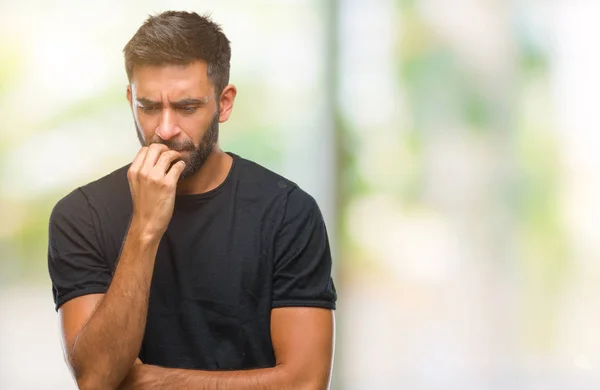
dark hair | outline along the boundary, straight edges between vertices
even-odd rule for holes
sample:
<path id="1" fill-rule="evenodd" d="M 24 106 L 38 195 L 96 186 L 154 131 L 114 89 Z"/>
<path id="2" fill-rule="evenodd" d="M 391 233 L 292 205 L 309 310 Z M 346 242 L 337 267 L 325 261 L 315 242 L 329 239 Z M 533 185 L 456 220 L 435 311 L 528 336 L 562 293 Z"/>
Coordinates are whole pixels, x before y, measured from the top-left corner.
<path id="1" fill-rule="evenodd" d="M 198 60 L 204 60 L 208 66 L 208 76 L 215 88 L 215 92 L 218 96 L 229 82 L 230 60 L 231 54 L 230 43 L 219 25 L 215 23 L 207 16 L 201 16 L 193 12 L 167 11 L 148 18 L 123 49 L 127 75 L 130 82 L 135 67 L 142 65 L 186 65 Z"/>

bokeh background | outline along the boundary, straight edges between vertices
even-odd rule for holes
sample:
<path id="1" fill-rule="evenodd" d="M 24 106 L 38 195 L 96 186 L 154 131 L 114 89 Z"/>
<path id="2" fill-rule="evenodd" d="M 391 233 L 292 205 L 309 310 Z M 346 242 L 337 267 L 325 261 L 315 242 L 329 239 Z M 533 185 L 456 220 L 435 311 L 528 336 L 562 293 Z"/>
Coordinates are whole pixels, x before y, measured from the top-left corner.
<path id="1" fill-rule="evenodd" d="M 221 126 L 221 146 L 291 178 L 317 199 L 327 220 L 335 255 L 335 278 L 339 294 L 334 389 L 591 389 L 600 387 L 600 114 L 600 2 L 596 0 L 396 0 L 150 1 L 0 0 L 0 389 L 75 389 L 63 360 L 46 263 L 48 216 L 54 204 L 68 192 L 130 162 L 139 148 L 125 94 L 126 78 L 120 51 L 148 14 L 173 8 L 211 13 L 230 38 L 233 52 L 231 78 L 239 91 L 232 119 Z"/>

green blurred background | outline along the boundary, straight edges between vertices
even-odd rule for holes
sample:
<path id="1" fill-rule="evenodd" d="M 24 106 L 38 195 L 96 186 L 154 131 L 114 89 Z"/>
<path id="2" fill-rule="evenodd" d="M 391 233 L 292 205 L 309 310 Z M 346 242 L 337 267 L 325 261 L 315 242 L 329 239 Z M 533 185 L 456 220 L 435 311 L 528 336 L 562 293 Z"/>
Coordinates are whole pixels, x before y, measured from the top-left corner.
<path id="1" fill-rule="evenodd" d="M 24 0 L 0 3 L 0 389 L 75 389 L 62 358 L 46 263 L 48 216 L 55 203 L 68 192 L 130 162 L 139 147 L 125 95 L 126 80 L 121 50 L 148 14 L 172 8 L 211 13 L 232 42 L 231 82 L 239 88 L 232 119 L 221 126 L 221 147 L 259 163 L 295 181 L 319 201 L 329 229 L 335 257 L 335 278 L 339 293 L 334 387 L 338 389 L 589 389 L 600 387 L 600 208 L 599 97 L 600 48 L 593 39 L 600 36 L 600 1 L 367 0 L 164 1 L 92 2 Z"/>

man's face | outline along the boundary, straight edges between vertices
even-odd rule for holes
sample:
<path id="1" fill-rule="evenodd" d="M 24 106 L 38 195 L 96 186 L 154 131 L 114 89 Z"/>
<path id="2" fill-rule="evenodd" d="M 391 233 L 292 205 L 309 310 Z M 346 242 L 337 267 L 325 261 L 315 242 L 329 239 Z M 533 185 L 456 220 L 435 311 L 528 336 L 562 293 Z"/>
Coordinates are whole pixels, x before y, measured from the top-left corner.
<path id="1" fill-rule="evenodd" d="M 171 149 L 181 152 L 181 158 L 187 164 L 180 177 L 180 180 L 193 174 L 202 166 L 218 141 L 219 121 L 219 102 L 215 100 L 214 87 L 207 77 L 207 64 L 201 60 L 188 65 L 142 66 L 135 68 L 127 95 L 132 107 L 138 138 L 142 146 L 147 146 L 153 143 L 163 143 Z"/>

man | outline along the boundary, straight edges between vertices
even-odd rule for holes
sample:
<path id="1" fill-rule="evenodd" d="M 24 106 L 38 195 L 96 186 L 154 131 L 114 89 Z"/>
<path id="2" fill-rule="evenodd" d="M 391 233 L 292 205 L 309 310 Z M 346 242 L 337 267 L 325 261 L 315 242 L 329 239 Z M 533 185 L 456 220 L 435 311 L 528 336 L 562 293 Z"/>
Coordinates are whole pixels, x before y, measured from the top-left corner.
<path id="1" fill-rule="evenodd" d="M 132 163 L 71 192 L 54 206 L 49 223 L 49 270 L 53 285 L 53 294 L 60 319 L 66 360 L 80 389 L 324 389 L 329 386 L 333 346 L 333 313 L 337 296 L 331 278 L 331 257 L 323 219 L 314 199 L 288 180 L 256 164 L 219 148 L 218 127 L 230 117 L 237 89 L 229 83 L 230 44 L 218 25 L 195 13 L 167 12 L 148 18 L 123 50 L 129 83 L 127 94 L 142 147 Z"/>

